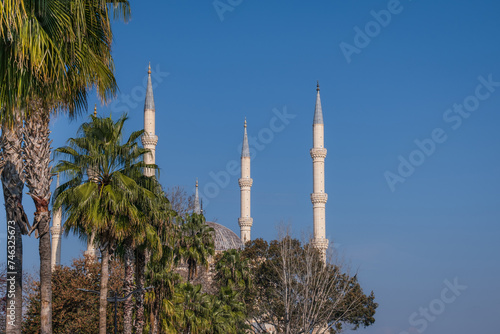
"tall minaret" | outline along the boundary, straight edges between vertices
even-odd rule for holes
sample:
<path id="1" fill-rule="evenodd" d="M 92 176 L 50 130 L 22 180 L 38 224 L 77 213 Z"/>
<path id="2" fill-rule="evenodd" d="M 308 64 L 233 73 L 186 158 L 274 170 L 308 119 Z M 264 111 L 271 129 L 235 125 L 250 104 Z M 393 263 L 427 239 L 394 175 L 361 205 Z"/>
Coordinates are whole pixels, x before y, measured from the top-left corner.
<path id="1" fill-rule="evenodd" d="M 240 217 L 238 221 L 240 228 L 240 237 L 244 244 L 245 243 L 251 240 L 251 227 L 253 223 L 253 219 L 251 217 L 250 205 L 251 195 L 251 188 L 253 181 L 250 175 L 250 152 L 248 143 L 246 118 L 245 120 L 244 127 L 244 134 L 241 158 L 241 178 L 239 179 L 240 193 Z"/>
<path id="2" fill-rule="evenodd" d="M 97 250 L 94 244 L 95 234 L 96 233 L 92 233 L 91 235 L 87 237 L 87 250 L 83 253 L 88 257 L 90 257 L 94 259 L 94 260 L 97 259 Z M 90 181 L 98 183 L 98 176 L 94 168 L 89 167 L 87 170 L 87 174 Z M 94 114 L 93 112 L 94 117 L 97 117 L 97 109 L 95 104 L 94 110 Z"/>
<path id="3" fill-rule="evenodd" d="M 194 213 L 199 214 L 201 214 L 201 209 L 199 197 L 198 186 L 198 180 L 196 180 L 195 196 L 194 201 Z"/>
<path id="4" fill-rule="evenodd" d="M 61 222 L 62 214 L 62 210 L 60 207 L 53 215 L 53 222 L 51 230 L 52 236 L 51 259 L 52 270 L 54 270 L 56 265 L 60 265 L 61 251 L 61 242 L 62 226 Z M 57 188 L 60 184 L 59 179 L 59 174 L 57 174 Z"/>
<path id="5" fill-rule="evenodd" d="M 152 151 L 144 156 L 144 160 L 145 164 L 155 164 L 155 154 L 158 138 L 155 134 L 155 110 L 151 77 L 151 68 L 149 64 L 148 71 L 148 76 L 146 96 L 144 108 L 144 133 L 141 138 L 142 143 L 144 148 L 148 149 Z M 150 176 L 155 175 L 155 170 L 150 168 L 146 168 L 143 175 Z"/>
<path id="6" fill-rule="evenodd" d="M 314 234 L 313 245 L 322 252 L 324 261 L 326 258 L 326 250 L 328 247 L 328 239 L 326 239 L 325 224 L 325 206 L 328 197 L 325 191 L 325 172 L 324 161 L 328 151 L 324 147 L 324 127 L 320 95 L 319 82 L 317 85 L 317 94 L 313 125 L 313 148 L 309 151 L 313 160 L 313 192 L 311 195 L 311 201 L 313 205 L 313 214 Z"/>

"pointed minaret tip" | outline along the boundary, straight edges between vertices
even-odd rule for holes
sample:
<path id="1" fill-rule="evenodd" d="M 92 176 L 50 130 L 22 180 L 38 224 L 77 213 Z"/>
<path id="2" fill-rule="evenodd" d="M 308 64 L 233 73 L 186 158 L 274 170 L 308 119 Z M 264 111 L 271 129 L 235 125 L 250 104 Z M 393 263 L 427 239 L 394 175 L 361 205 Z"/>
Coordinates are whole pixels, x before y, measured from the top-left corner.
<path id="1" fill-rule="evenodd" d="M 318 80 L 316 89 L 317 91 L 317 96 L 315 110 L 313 124 L 323 124 L 322 105 L 321 107 L 320 93 L 319 82 Z"/>
<path id="2" fill-rule="evenodd" d="M 94 112 L 94 117 L 97 117 L 97 110 L 96 105 L 95 103 Z"/>
<path id="3" fill-rule="evenodd" d="M 148 109 L 153 110 L 155 109 L 154 102 L 153 91 L 151 77 L 151 67 L 149 62 L 148 69 L 148 78 L 147 83 L 146 96 L 144 108 L 146 110 Z"/>
<path id="4" fill-rule="evenodd" d="M 244 135 L 242 149 L 242 153 L 241 157 L 250 157 L 249 144 L 248 145 L 247 128 L 247 124 L 246 119 L 245 117 L 244 126 Z"/>

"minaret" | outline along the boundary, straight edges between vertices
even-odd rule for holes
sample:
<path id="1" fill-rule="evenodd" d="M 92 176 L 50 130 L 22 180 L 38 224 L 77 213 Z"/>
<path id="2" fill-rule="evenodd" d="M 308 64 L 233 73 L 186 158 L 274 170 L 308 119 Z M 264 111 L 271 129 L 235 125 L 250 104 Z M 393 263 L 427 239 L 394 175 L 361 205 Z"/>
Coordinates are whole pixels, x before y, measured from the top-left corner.
<path id="1" fill-rule="evenodd" d="M 198 180 L 196 180 L 195 196 L 194 201 L 194 213 L 199 214 L 201 214 L 201 209 L 199 197 L 198 186 Z"/>
<path id="2" fill-rule="evenodd" d="M 150 150 L 150 153 L 144 155 L 144 164 L 155 164 L 155 154 L 158 138 L 155 134 L 155 110 L 151 77 L 151 68 L 149 64 L 148 71 L 148 75 L 147 88 L 144 109 L 144 133 L 141 138 L 142 143 L 144 148 Z M 155 176 L 155 170 L 151 168 L 146 168 L 143 175 L 150 176 Z"/>
<path id="3" fill-rule="evenodd" d="M 52 236 L 51 258 L 52 272 L 55 268 L 55 266 L 60 265 L 61 251 L 61 242 L 62 226 L 61 222 L 62 214 L 62 210 L 60 207 L 53 215 L 53 222 L 51 230 Z M 57 188 L 60 184 L 59 178 L 59 174 L 57 174 Z"/>
<path id="4" fill-rule="evenodd" d="M 241 178 L 239 179 L 240 193 L 240 217 L 238 221 L 240 228 L 240 237 L 243 243 L 245 243 L 251 240 L 251 227 L 253 223 L 253 219 L 251 217 L 250 205 L 251 195 L 251 188 L 253 181 L 250 175 L 250 161 L 251 161 L 247 135 L 247 124 L 245 118 L 244 129 L 244 134 L 241 158 Z"/>
<path id="5" fill-rule="evenodd" d="M 324 147 L 324 127 L 320 95 L 319 82 L 317 85 L 317 94 L 313 125 L 313 148 L 309 151 L 313 160 L 313 192 L 311 195 L 311 201 L 313 205 L 313 218 L 314 234 L 313 245 L 322 253 L 324 261 L 326 259 L 326 250 L 328 247 L 328 239 L 326 239 L 325 224 L 325 206 L 328 197 L 325 191 L 325 172 L 324 161 L 328 151 Z"/>
<path id="6" fill-rule="evenodd" d="M 93 232 L 91 235 L 87 237 L 87 249 L 84 253 L 84 255 L 97 259 L 97 250 L 94 244 L 95 235 Z"/>
<path id="7" fill-rule="evenodd" d="M 92 233 L 91 235 L 87 237 L 87 249 L 84 253 L 86 256 L 95 260 L 97 259 L 97 250 L 94 244 L 95 233 Z M 90 167 L 87 170 L 87 175 L 90 181 L 98 183 L 98 176 L 94 167 L 94 169 Z M 97 108 L 95 104 L 94 109 L 94 114 L 93 112 L 94 117 L 97 117 Z"/>

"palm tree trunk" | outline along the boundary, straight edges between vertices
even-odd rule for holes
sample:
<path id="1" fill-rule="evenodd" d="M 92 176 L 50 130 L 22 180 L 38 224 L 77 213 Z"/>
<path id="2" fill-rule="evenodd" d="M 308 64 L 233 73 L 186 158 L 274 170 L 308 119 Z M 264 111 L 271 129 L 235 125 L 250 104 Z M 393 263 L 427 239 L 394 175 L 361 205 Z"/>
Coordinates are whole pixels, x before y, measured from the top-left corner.
<path id="1" fill-rule="evenodd" d="M 150 318 L 151 334 L 158 334 L 159 314 L 159 304 L 157 300 L 155 300 L 153 304 L 153 307 L 151 311 Z"/>
<path id="2" fill-rule="evenodd" d="M 27 234 L 30 226 L 22 205 L 22 193 L 24 185 L 23 162 L 21 155 L 22 139 L 20 132 L 22 125 L 19 115 L 15 115 L 12 127 L 3 123 L 2 128 L 2 134 L 0 142 L 2 149 L 2 169 L 1 178 L 3 189 L 7 222 L 7 233 L 8 237 L 15 236 L 7 241 L 7 286 L 6 333 L 11 334 L 21 334 L 22 310 L 22 250 L 22 235 Z"/>
<path id="3" fill-rule="evenodd" d="M 106 334 L 107 306 L 108 283 L 109 277 L 109 251 L 108 246 L 101 248 L 101 276 L 100 297 L 99 320 L 99 334 Z"/>
<path id="4" fill-rule="evenodd" d="M 137 289 L 143 289 L 145 282 L 145 274 L 146 258 L 144 250 L 138 250 L 136 253 L 136 281 Z M 137 312 L 136 315 L 136 334 L 142 334 L 143 332 L 144 324 L 145 320 L 144 315 L 144 291 L 142 291 L 137 294 L 136 303 Z"/>
<path id="5" fill-rule="evenodd" d="M 134 252 L 131 246 L 126 246 L 125 254 L 124 257 L 125 267 L 124 290 L 124 294 L 127 295 L 134 290 Z M 124 301 L 124 334 L 132 334 L 132 327 L 133 307 L 134 305 L 132 296 Z"/>
<path id="6" fill-rule="evenodd" d="M 41 308 L 41 334 L 52 334 L 52 289 L 51 282 L 52 278 L 51 257 L 50 226 L 51 214 L 49 210 L 49 205 L 51 194 L 50 188 L 52 180 L 50 163 L 51 143 L 49 139 L 50 129 L 49 131 L 50 110 L 45 110 L 38 99 L 30 102 L 31 115 L 25 121 L 25 126 L 23 130 L 25 144 L 23 148 L 26 164 L 25 168 L 26 182 L 30 192 L 28 193 L 32 198 L 34 202 L 36 210 L 34 214 L 33 227 L 30 231 L 30 235 L 34 229 L 36 236 L 39 240 L 40 270 Z"/>
<path id="7" fill-rule="evenodd" d="M 8 264 L 7 277 L 6 324 L 6 334 L 21 334 L 22 310 L 22 293 L 23 289 L 22 282 L 22 250 L 22 232 L 12 213 L 15 209 L 16 201 L 11 199 L 15 196 L 9 198 L 8 192 L 4 185 L 4 197 L 8 223 L 7 226 L 7 232 L 8 238 L 14 235 L 14 245 L 12 240 L 8 240 L 7 247 L 7 259 L 6 263 Z M 12 204 L 6 204 L 10 202 Z"/>

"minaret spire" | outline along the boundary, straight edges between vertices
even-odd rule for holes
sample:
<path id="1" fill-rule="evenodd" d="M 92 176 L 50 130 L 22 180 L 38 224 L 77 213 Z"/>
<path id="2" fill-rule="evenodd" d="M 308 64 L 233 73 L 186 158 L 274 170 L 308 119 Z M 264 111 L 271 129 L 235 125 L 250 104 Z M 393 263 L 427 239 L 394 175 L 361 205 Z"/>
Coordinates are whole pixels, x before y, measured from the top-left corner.
<path id="1" fill-rule="evenodd" d="M 53 222 L 51 230 L 52 236 L 51 259 L 51 264 L 52 272 L 55 268 L 55 266 L 60 265 L 61 251 L 61 244 L 62 226 L 61 222 L 62 214 L 62 209 L 60 208 L 53 214 Z M 57 174 L 57 180 L 56 187 L 60 186 L 59 174 Z"/>
<path id="2" fill-rule="evenodd" d="M 319 82 L 318 80 L 316 91 L 317 91 L 316 104 L 315 108 L 314 119 L 313 124 L 323 124 L 323 117 L 321 104 L 320 93 Z"/>
<path id="3" fill-rule="evenodd" d="M 195 193 L 194 206 L 194 213 L 199 214 L 201 214 L 201 209 L 199 197 L 198 186 L 198 179 L 196 179 Z"/>
<path id="4" fill-rule="evenodd" d="M 144 133 L 141 138 L 142 143 L 144 148 L 148 149 L 151 151 L 144 156 L 144 163 L 149 165 L 150 164 L 155 164 L 155 154 L 158 138 L 155 134 L 155 106 L 154 101 L 152 84 L 151 77 L 151 67 L 149 63 L 148 70 L 148 75 L 146 95 L 144 107 Z M 156 175 L 154 169 L 150 168 L 146 168 L 143 175 L 150 176 Z"/>
<path id="5" fill-rule="evenodd" d="M 244 128 L 244 134 L 241 158 L 241 178 L 239 179 L 240 193 L 240 217 L 238 221 L 240 228 L 240 237 L 244 244 L 245 243 L 251 240 L 251 227 L 253 223 L 253 219 L 251 217 L 250 203 L 251 195 L 251 189 L 253 182 L 252 178 L 250 176 L 250 164 L 251 160 L 247 134 L 247 123 L 245 117 Z"/>
<path id="6" fill-rule="evenodd" d="M 326 250 L 328 247 L 328 239 L 326 239 L 325 214 L 325 207 L 328 197 L 325 191 L 325 167 L 324 162 L 328 151 L 324 147 L 324 127 L 322 110 L 320 96 L 319 81 L 316 88 L 317 92 L 316 103 L 313 124 L 313 148 L 309 151 L 313 160 L 313 192 L 311 195 L 311 201 L 313 205 L 313 218 L 314 234 L 313 245 L 322 252 L 323 260 L 326 261 Z"/>
<path id="7" fill-rule="evenodd" d="M 250 157 L 250 153 L 248 141 L 247 132 L 247 122 L 245 117 L 244 126 L 244 135 L 242 149 L 242 153 L 241 157 Z"/>
<path id="8" fill-rule="evenodd" d="M 151 77 L 151 67 L 149 62 L 148 69 L 148 79 L 147 83 L 146 96 L 144 110 L 145 110 L 149 109 L 154 111 L 155 109 L 154 101 L 152 84 Z"/>

